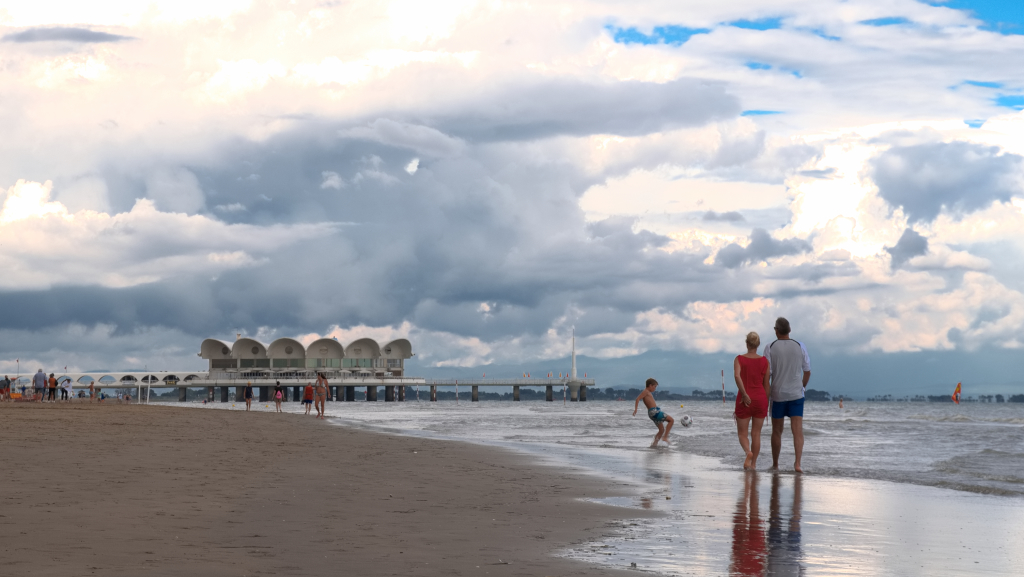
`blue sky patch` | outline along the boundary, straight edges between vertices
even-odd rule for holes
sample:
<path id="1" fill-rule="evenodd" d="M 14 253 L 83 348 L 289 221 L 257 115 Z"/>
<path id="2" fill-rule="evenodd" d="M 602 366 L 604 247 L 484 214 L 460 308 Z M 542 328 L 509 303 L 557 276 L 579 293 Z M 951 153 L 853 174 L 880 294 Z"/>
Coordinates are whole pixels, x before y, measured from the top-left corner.
<path id="1" fill-rule="evenodd" d="M 758 116 L 769 115 L 782 114 L 782 111 L 764 110 L 746 110 L 741 112 L 741 116 Z"/>
<path id="2" fill-rule="evenodd" d="M 672 25 L 654 27 L 650 34 L 645 34 L 634 27 L 630 28 L 620 28 L 609 25 L 605 27 L 612 35 L 614 41 L 623 44 L 642 44 L 646 45 L 659 44 L 665 44 L 675 46 L 680 46 L 690 39 L 693 35 L 709 33 L 710 29 L 698 28 L 690 28 Z"/>
<path id="3" fill-rule="evenodd" d="M 996 31 L 1006 34 L 1024 34 L 1024 7 L 1020 0 L 950 0 L 946 1 L 932 0 L 927 3 L 936 6 L 942 6 L 969 12 L 974 17 L 985 22 L 984 29 Z"/>
<path id="4" fill-rule="evenodd" d="M 748 62 L 744 65 L 748 68 L 752 70 L 769 70 L 773 67 L 769 64 L 757 62 Z"/>
<path id="5" fill-rule="evenodd" d="M 974 128 L 976 129 L 981 127 L 986 121 L 986 119 L 965 119 L 964 121 L 970 128 Z"/>
<path id="6" fill-rule="evenodd" d="M 744 29 L 759 30 L 769 30 L 781 28 L 781 23 L 782 19 L 778 17 L 753 20 L 739 20 L 726 23 L 727 25 Z"/>
<path id="7" fill-rule="evenodd" d="M 1002 88 L 1003 84 L 998 82 L 976 81 L 967 80 L 962 83 L 964 84 L 978 87 L 987 88 Z"/>
<path id="8" fill-rule="evenodd" d="M 880 18 L 860 21 L 860 24 L 879 27 L 886 26 L 901 25 L 910 24 L 911 21 L 903 17 L 887 17 L 883 18 Z"/>
<path id="9" fill-rule="evenodd" d="M 995 100 L 996 105 L 1016 110 L 1020 110 L 1024 109 L 1024 96 L 1018 95 L 1000 95 Z"/>

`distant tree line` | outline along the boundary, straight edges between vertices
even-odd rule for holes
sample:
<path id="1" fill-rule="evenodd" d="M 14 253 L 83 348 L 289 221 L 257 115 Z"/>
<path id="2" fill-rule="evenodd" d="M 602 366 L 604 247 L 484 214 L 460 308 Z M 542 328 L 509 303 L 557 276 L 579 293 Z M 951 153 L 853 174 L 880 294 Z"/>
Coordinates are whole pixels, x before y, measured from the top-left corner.
<path id="1" fill-rule="evenodd" d="M 920 395 L 899 397 L 895 397 L 891 394 L 869 397 L 867 400 L 871 402 L 926 402 L 953 403 L 952 395 Z M 1010 396 L 1008 400 L 1001 394 L 994 395 L 983 395 L 964 397 L 961 398 L 961 402 L 999 403 L 1010 402 L 1024 402 L 1024 395 L 1016 395 Z"/>

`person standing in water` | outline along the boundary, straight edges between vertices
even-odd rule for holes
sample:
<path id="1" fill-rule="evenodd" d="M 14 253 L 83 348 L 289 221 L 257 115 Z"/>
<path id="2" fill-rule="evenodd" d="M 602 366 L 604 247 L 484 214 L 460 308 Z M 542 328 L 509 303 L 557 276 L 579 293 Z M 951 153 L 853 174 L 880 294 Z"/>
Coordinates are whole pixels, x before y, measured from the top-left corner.
<path id="1" fill-rule="evenodd" d="M 305 415 L 309 415 L 313 402 L 314 395 L 314 391 L 312 383 L 307 383 L 303 393 L 303 401 L 302 401 L 305 406 Z"/>
<path id="2" fill-rule="evenodd" d="M 840 395 L 839 400 L 839 408 L 842 409 L 843 409 L 843 397 L 844 396 Z"/>
<path id="3" fill-rule="evenodd" d="M 658 446 L 658 442 L 662 441 L 668 444 L 668 435 L 674 423 L 674 419 L 663 412 L 657 405 L 654 399 L 653 394 L 659 384 L 654 378 L 648 378 L 645 384 L 645 390 L 636 398 L 633 416 L 635 416 L 640 402 L 642 399 L 648 412 L 648 416 L 658 428 L 658 432 L 655 436 L 651 446 L 652 448 Z"/>
<path id="4" fill-rule="evenodd" d="M 734 377 L 738 390 L 734 412 L 740 444 L 746 455 L 743 465 L 744 470 L 755 469 L 760 449 L 760 438 L 764 420 L 767 417 L 770 391 L 768 360 L 756 353 L 760 343 L 759 335 L 755 332 L 749 332 L 745 341 L 747 352 L 736 357 L 734 361 Z"/>
<path id="5" fill-rule="evenodd" d="M 325 417 L 325 404 L 328 392 L 328 382 L 323 373 L 318 373 L 315 388 L 315 404 L 317 412 L 317 418 L 322 419 Z"/>
<path id="6" fill-rule="evenodd" d="M 247 384 L 244 389 L 244 393 L 243 396 L 245 401 L 246 407 L 246 411 L 249 411 L 250 409 L 254 394 L 253 393 L 253 388 L 251 382 L 247 382 Z"/>
<path id="7" fill-rule="evenodd" d="M 775 323 L 776 341 L 764 348 L 764 356 L 768 359 L 770 375 L 772 434 L 771 442 L 773 461 L 772 469 L 777 469 L 782 445 L 782 438 L 786 417 L 790 418 L 790 426 L 793 437 L 795 457 L 794 468 L 795 472 L 802 472 L 801 460 L 804 443 L 804 437 L 802 425 L 804 404 L 804 392 L 811 376 L 809 356 L 803 344 L 790 338 L 791 327 L 787 319 L 779 317 Z"/>
<path id="8" fill-rule="evenodd" d="M 276 407 L 276 412 L 282 412 L 281 406 L 283 398 L 283 390 L 281 385 L 279 381 L 276 381 L 274 396 L 275 403 Z"/>

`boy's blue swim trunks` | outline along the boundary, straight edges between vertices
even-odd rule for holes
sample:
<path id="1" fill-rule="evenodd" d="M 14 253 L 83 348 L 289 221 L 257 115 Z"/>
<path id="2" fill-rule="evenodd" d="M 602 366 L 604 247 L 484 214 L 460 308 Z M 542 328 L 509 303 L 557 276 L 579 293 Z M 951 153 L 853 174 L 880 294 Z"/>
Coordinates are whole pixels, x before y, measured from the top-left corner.
<path id="1" fill-rule="evenodd" d="M 648 410 L 648 415 L 651 420 L 656 423 L 662 422 L 666 420 L 666 416 L 659 407 L 654 407 L 649 409 Z"/>

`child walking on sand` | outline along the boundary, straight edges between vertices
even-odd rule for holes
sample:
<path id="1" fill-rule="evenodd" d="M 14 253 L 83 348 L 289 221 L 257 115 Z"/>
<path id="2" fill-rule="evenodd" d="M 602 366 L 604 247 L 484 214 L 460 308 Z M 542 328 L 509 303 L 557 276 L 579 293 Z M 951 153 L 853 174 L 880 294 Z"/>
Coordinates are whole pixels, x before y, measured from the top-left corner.
<path id="1" fill-rule="evenodd" d="M 658 430 L 651 445 L 652 448 L 658 446 L 658 442 L 662 441 L 668 444 L 668 435 L 674 423 L 674 419 L 663 412 L 657 405 L 654 399 L 653 394 L 659 384 L 655 379 L 649 378 L 646 382 L 646 388 L 636 399 L 633 416 L 635 416 L 641 399 L 647 408 L 648 416 L 655 424 Z M 667 426 L 663 423 L 667 422 Z"/>

